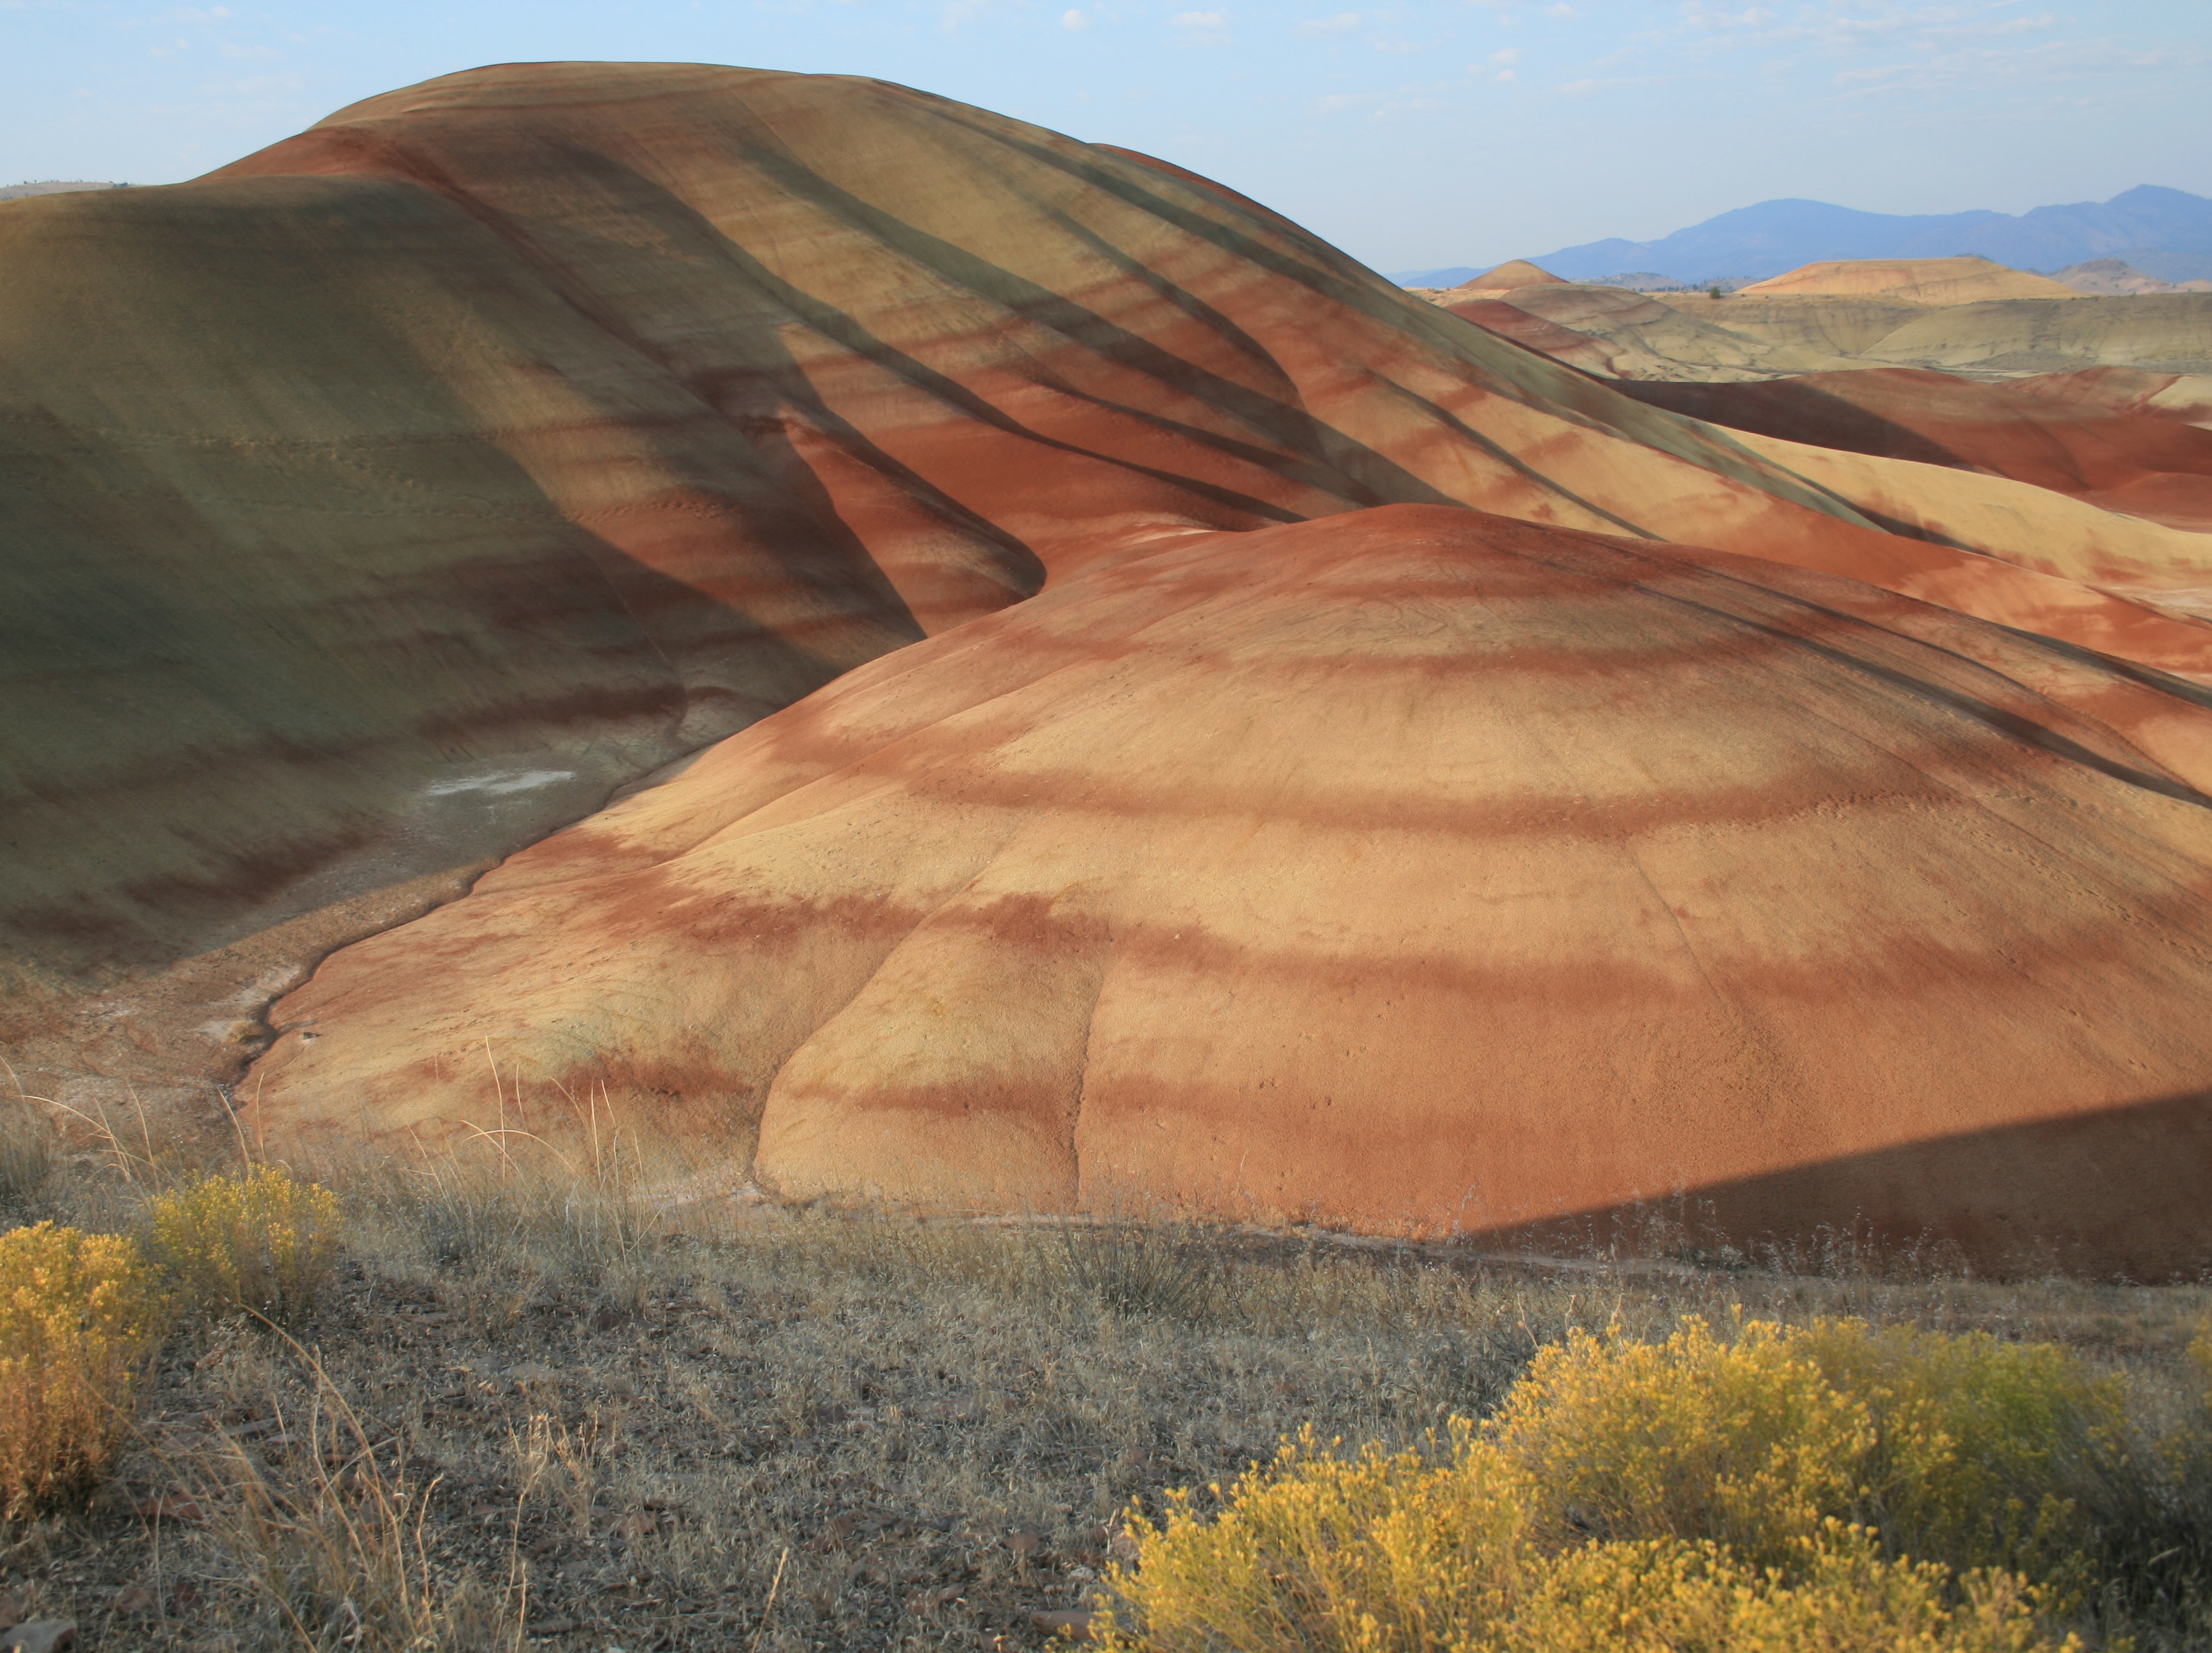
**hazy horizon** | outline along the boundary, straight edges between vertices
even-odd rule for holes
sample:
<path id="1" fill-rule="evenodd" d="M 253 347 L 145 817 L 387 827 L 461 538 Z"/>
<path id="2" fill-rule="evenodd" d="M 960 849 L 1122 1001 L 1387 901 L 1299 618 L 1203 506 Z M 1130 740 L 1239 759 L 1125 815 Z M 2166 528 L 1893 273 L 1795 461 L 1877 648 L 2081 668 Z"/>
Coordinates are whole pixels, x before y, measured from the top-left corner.
<path id="1" fill-rule="evenodd" d="M 297 3 L 145 9 L 68 0 L 0 0 L 0 185 L 53 177 L 178 182 L 276 141 L 363 97 L 488 62 L 558 58 L 714 62 L 889 78 L 1070 133 L 1160 155 L 1267 202 L 1380 270 L 1479 264 L 1610 237 L 1648 240 L 1759 200 L 1799 197 L 1883 214 L 2006 211 L 2108 198 L 2146 182 L 2212 197 L 2212 9 L 2185 0 L 2124 0 L 2057 9 L 2017 0 L 1915 4 L 1867 0 L 1736 7 L 1694 0 L 1428 0 L 1392 6 L 1064 3 L 1055 0 L 787 0 L 782 3 L 452 7 L 398 0 L 368 21 L 339 8 Z"/>

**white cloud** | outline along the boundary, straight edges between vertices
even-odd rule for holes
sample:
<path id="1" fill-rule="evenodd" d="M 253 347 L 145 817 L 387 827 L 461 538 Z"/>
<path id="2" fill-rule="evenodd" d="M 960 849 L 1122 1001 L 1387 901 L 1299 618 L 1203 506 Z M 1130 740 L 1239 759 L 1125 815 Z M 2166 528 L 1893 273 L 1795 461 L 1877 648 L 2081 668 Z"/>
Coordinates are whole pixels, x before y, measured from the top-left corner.
<path id="1" fill-rule="evenodd" d="M 1062 14 L 1061 23 L 1065 29 L 1074 32 L 1085 31 L 1091 27 L 1091 19 L 1081 9 L 1071 9 Z"/>
<path id="2" fill-rule="evenodd" d="M 1688 0 L 1681 8 L 1682 20 L 1688 28 L 1714 31 L 1756 29 L 1776 21 L 1776 14 L 1754 3 L 1734 9 L 1724 4 L 1707 5 L 1698 0 Z M 1809 9 L 1800 15 L 1808 17 L 1814 15 Z"/>
<path id="3" fill-rule="evenodd" d="M 1577 14 L 1574 7 L 1565 0 L 1558 0 L 1558 3 L 1546 6 L 1544 9 L 1547 15 L 1559 19 L 1573 18 Z"/>
<path id="4" fill-rule="evenodd" d="M 1387 90 L 1359 94 L 1334 94 L 1316 99 L 1311 106 L 1319 113 L 1337 114 L 1357 109 L 1365 109 L 1373 121 L 1389 121 L 1401 116 L 1458 107 L 1458 100 L 1449 95 L 1462 89 L 1444 82 L 1417 82 Z"/>
<path id="5" fill-rule="evenodd" d="M 296 73 L 253 77 L 225 82 L 211 82 L 198 88 L 205 94 L 225 97 L 264 100 L 281 94 L 295 94 L 305 89 L 305 79 Z"/>
<path id="6" fill-rule="evenodd" d="M 1225 10 L 1211 11 L 1189 11 L 1179 14 L 1171 19 L 1171 26 L 1178 28 L 1197 31 L 1217 31 L 1224 29 L 1229 26 L 1230 14 Z"/>
<path id="7" fill-rule="evenodd" d="M 1358 28 L 1361 21 L 1361 14 L 1356 11 L 1347 11 L 1328 17 L 1304 21 L 1296 25 L 1296 32 L 1301 35 L 1317 36 L 1345 33 Z"/>
<path id="8" fill-rule="evenodd" d="M 1517 80 L 1517 74 L 1514 70 L 1507 69 L 1498 73 L 1493 78 L 1497 83 L 1507 83 Z"/>
<path id="9" fill-rule="evenodd" d="M 2106 42 L 2052 40 L 2000 47 L 1960 46 L 1947 50 L 1917 40 L 1921 52 L 1909 60 L 1867 65 L 1838 71 L 1832 81 L 1846 98 L 1895 94 L 1932 94 L 1966 87 L 1986 88 L 2005 83 L 2055 82 L 2094 76 L 2176 69 L 2199 70 L 2208 63 L 2208 53 L 2188 46 L 2131 52 Z"/>
<path id="10" fill-rule="evenodd" d="M 1505 48 L 1494 52 L 1491 56 L 1490 61 L 1494 64 L 1509 65 L 1518 64 L 1522 55 L 1520 48 Z"/>

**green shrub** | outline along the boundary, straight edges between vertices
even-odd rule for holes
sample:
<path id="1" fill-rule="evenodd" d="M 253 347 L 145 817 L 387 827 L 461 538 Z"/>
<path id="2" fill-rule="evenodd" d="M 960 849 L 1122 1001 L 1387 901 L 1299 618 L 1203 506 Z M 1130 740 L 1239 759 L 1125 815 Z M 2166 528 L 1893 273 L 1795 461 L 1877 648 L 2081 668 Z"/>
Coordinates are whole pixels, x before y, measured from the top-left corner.
<path id="1" fill-rule="evenodd" d="M 290 1320 L 310 1308 L 329 1278 L 339 1241 L 341 1211 L 336 1196 L 317 1184 L 301 1182 L 280 1167 L 264 1164 L 241 1177 L 210 1176 L 155 1198 L 149 1205 L 152 1250 L 182 1292 L 211 1312 L 243 1308 L 279 1320 Z"/>
<path id="2" fill-rule="evenodd" d="M 0 1234 L 0 1513 L 13 1519 L 83 1498 L 106 1477 L 131 1424 L 133 1397 L 145 1360 L 161 1340 L 164 1308 L 153 1271 L 134 1242 L 42 1224 Z"/>
<path id="3" fill-rule="evenodd" d="M 2037 1614 L 2072 1607 L 2092 1581 L 2095 1535 L 2071 1492 L 2125 1458 L 2120 1395 L 2061 1351 L 1827 1321 L 1800 1331 L 1754 1322 L 1724 1340 L 1695 1320 L 1661 1345 L 1577 1334 L 1542 1352 L 1487 1425 L 1456 1420 L 1428 1450 L 1341 1455 L 1304 1437 L 1236 1484 L 1210 1518 L 1176 1494 L 1161 1523 L 1134 1522 L 1138 1564 L 1111 1579 L 1125 1604 L 1104 1635 L 1108 1646 L 1167 1653 L 1327 1649 L 1383 1653 L 1440 1648 L 1536 1653 L 1582 1650 L 1910 1649 L 1931 1653 L 2017 1653 L 2054 1646 Z"/>

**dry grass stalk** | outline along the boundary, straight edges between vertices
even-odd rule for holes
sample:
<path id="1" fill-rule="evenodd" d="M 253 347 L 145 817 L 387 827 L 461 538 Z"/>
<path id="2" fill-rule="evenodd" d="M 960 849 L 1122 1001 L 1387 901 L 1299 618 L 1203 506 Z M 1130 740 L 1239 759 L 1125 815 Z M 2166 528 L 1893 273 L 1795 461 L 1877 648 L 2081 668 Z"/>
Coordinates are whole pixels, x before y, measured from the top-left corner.
<path id="1" fill-rule="evenodd" d="M 438 1481 L 410 1474 L 400 1438 L 368 1425 L 335 1383 L 319 1357 L 269 1321 L 266 1328 L 295 1356 L 307 1379 L 305 1407 L 288 1419 L 281 1406 L 270 1414 L 288 1467 L 278 1472 L 248 1438 L 224 1432 L 213 1445 L 169 1464 L 181 1483 L 194 1488 L 200 1508 L 217 1511 L 211 1533 L 270 1611 L 282 1640 L 303 1649 L 391 1653 L 450 1647 L 505 1653 L 521 1645 L 527 1590 L 518 1578 L 494 1597 L 472 1577 L 457 1581 L 440 1577 L 428 1536 Z"/>

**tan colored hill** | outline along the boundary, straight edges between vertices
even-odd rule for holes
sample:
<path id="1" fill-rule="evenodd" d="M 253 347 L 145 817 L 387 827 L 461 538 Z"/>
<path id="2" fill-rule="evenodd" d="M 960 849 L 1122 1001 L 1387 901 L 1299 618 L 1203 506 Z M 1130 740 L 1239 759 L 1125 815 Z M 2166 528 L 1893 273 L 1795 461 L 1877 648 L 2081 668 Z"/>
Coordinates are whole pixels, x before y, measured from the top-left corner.
<path id="1" fill-rule="evenodd" d="M 1656 408 L 1472 320 L 1410 298 L 1278 216 L 1170 167 L 879 82 L 687 66 L 510 65 L 375 98 L 195 185 L 19 203 L 0 216 L 1 796 L 15 851 L 0 867 L 0 919 L 33 1088 L 143 1078 L 135 1046 L 246 1021 L 302 961 L 356 935 L 272 1012 L 280 1036 L 250 1081 L 274 1137 L 455 1142 L 497 1115 L 483 1041 L 535 1129 L 558 1133 L 556 1080 L 722 1149 L 785 1192 L 1016 1209 L 1139 1200 L 1404 1229 L 1503 1231 L 1682 1189 L 1744 1235 L 1867 1218 L 1900 1237 L 1929 1228 L 1999 1263 L 2030 1243 L 2134 1271 L 2212 1262 L 2185 1098 L 2212 1080 L 2200 1006 L 2212 889 L 2212 629 L 2189 617 L 2203 539 L 2014 477 L 1818 446 Z M 1513 292 L 1516 315 L 1755 353 L 1756 342 L 1638 295 L 1549 284 Z M 547 827 L 702 744 L 686 767 L 563 833 Z M 469 895 L 395 927 L 503 854 Z"/>
<path id="2" fill-rule="evenodd" d="M 1740 374 L 1763 374 L 1783 366 L 1808 368 L 1831 365 L 1832 358 L 1818 351 L 1801 351 L 1784 356 L 1711 320 L 1694 306 L 1669 304 L 1655 296 L 1613 287 L 1565 283 L 1556 286 L 1517 289 L 1492 296 L 1553 325 L 1568 329 L 1595 342 L 1611 376 L 1627 378 L 1731 378 Z"/>
<path id="3" fill-rule="evenodd" d="M 1452 291 L 1461 293 L 1491 293 L 1562 283 L 1563 279 L 1527 260 L 1515 259 L 1501 264 L 1462 283 Z"/>
<path id="4" fill-rule="evenodd" d="M 1711 299 L 1704 295 L 1624 293 L 1621 289 L 1564 284 L 1480 295 L 1484 301 L 1508 304 L 1580 337 L 1560 360 L 1621 378 L 1716 381 L 1872 366 L 1942 368 L 1988 377 L 2067 374 L 2115 365 L 2190 375 L 2212 374 L 2212 293 L 2003 300 L 1953 305 L 1914 303 L 1892 296 L 1838 297 L 1784 294 Z M 1465 301 L 1438 292 L 1425 295 L 1449 308 Z"/>
<path id="5" fill-rule="evenodd" d="M 1978 256 L 1946 258 L 1845 260 L 1814 263 L 1739 289 L 1738 296 L 1798 295 L 1839 297 L 1877 297 L 1901 302 L 1948 305 L 2008 299 L 2069 298 L 2075 289 L 2046 277 L 2011 269 Z"/>
<path id="6" fill-rule="evenodd" d="M 2051 278 L 2079 293 L 2095 295 L 2124 295 L 2179 291 L 2176 285 L 2144 274 L 2119 258 L 2092 259 L 2057 270 Z"/>
<path id="7" fill-rule="evenodd" d="M 2124 297 L 1999 301 L 1928 310 L 1886 335 L 1869 355 L 1903 364 L 2049 373 L 2100 366 L 2192 371 L 2212 360 L 2212 294 L 2178 293 Z"/>

